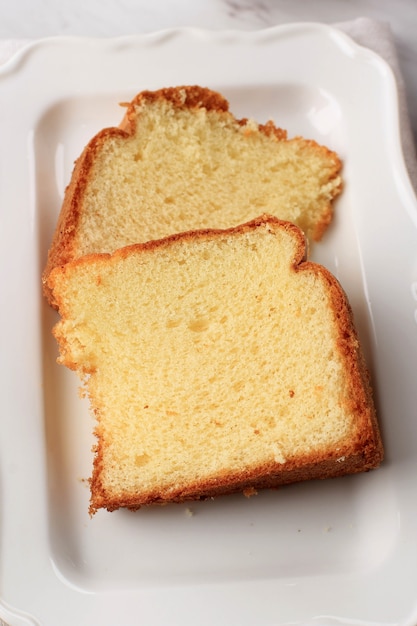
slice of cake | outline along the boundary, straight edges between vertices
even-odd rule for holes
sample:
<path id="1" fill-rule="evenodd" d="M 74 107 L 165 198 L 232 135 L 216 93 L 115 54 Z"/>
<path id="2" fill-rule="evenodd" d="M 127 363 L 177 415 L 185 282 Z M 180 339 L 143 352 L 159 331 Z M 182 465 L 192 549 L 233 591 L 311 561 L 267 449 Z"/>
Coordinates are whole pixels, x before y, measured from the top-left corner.
<path id="1" fill-rule="evenodd" d="M 319 240 L 332 218 L 332 201 L 341 190 L 340 161 L 335 153 L 313 141 L 300 138 L 287 139 L 287 133 L 270 122 L 264 125 L 246 119 L 238 120 L 228 111 L 228 102 L 218 93 L 196 86 L 142 92 L 129 104 L 121 127 L 102 130 L 89 143 L 78 160 L 66 193 L 44 274 L 45 283 L 51 269 L 86 254 L 100 252 L 111 252 L 123 246 L 161 238 L 174 233 L 195 229 L 232 227 L 266 213 L 297 223 L 311 239 Z M 51 295 L 46 286 L 45 293 L 50 301 Z"/>
<path id="2" fill-rule="evenodd" d="M 366 369 L 346 296 L 336 279 L 322 266 L 305 261 L 305 238 L 297 226 L 266 215 L 239 227 L 222 231 L 188 232 L 157 241 L 126 247 L 110 255 L 90 255 L 53 270 L 48 281 L 62 318 L 53 330 L 60 346 L 60 362 L 77 372 L 84 381 L 97 422 L 97 444 L 91 487 L 91 511 L 181 501 L 275 486 L 302 480 L 360 472 L 378 466 L 383 453 Z"/>

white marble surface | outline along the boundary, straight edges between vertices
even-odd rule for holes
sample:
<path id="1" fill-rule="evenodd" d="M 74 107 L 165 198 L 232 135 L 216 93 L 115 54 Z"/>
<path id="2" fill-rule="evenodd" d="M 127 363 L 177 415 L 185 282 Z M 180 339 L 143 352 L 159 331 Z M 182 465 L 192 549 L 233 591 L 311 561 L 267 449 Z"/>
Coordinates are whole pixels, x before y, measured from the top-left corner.
<path id="1" fill-rule="evenodd" d="M 389 22 L 397 48 L 400 67 L 404 79 L 409 113 L 415 142 L 417 138 L 417 0 L 232 0 L 46 0 L 1 0 L 0 5 L 0 40 L 17 39 L 29 39 L 59 35 L 73 35 L 107 37 L 147 32 L 164 28 L 184 26 L 193 26 L 211 29 L 259 29 L 295 21 L 318 21 L 329 23 L 353 20 L 361 16 Z"/>

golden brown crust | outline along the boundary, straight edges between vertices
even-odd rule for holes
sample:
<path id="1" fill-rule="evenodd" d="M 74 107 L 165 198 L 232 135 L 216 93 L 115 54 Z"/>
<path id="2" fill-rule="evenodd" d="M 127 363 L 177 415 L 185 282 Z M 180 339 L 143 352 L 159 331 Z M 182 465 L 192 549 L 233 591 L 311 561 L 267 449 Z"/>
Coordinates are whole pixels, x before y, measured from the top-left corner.
<path id="1" fill-rule="evenodd" d="M 317 479 L 322 480 L 371 470 L 379 466 L 383 458 L 383 448 L 375 421 L 376 432 L 365 427 L 362 437 L 368 444 L 358 441 L 355 446 L 347 445 L 345 449 L 341 448 L 336 452 L 331 450 L 324 452 L 301 456 L 287 460 L 284 464 L 270 462 L 243 472 L 230 473 L 221 472 L 209 479 L 177 487 L 151 491 L 138 497 L 130 493 L 108 494 L 101 481 L 102 463 L 102 453 L 99 440 L 95 458 L 93 475 L 90 481 L 91 493 L 90 514 L 94 514 L 98 509 L 103 508 L 112 511 L 122 507 L 136 510 L 144 506 L 156 504 L 178 503 L 194 500 L 203 500 L 208 498 L 237 493 L 255 492 L 262 489 L 274 489 L 281 486 L 304 481 Z"/>
<path id="2" fill-rule="evenodd" d="M 229 109 L 229 102 L 219 93 L 197 85 L 191 86 L 183 86 L 164 88 L 154 91 L 150 91 L 146 90 L 136 95 L 128 106 L 126 115 L 128 120 L 135 125 L 136 109 L 144 103 L 153 103 L 161 100 L 170 102 L 177 108 L 203 108 L 210 110 L 227 112 Z"/>
<path id="3" fill-rule="evenodd" d="M 77 266 L 87 264 L 102 259 L 112 259 L 116 262 L 118 258 L 126 258 L 133 252 L 144 252 L 169 246 L 178 241 L 194 241 L 209 238 L 216 234 L 243 233 L 261 226 L 270 224 L 278 226 L 291 233 L 297 242 L 296 250 L 293 262 L 294 267 L 298 266 L 306 259 L 307 249 L 307 243 L 303 232 L 294 224 L 269 215 L 264 214 L 244 224 L 226 229 L 215 229 L 211 228 L 175 233 L 161 239 L 134 244 L 120 248 L 111 253 L 93 253 L 82 256 L 53 268 L 45 280 L 46 287 L 50 292 L 56 306 L 61 316 L 65 318 L 66 310 L 65 302 L 54 291 L 56 277 L 70 271 Z M 65 362 L 66 366 L 72 369 L 76 369 L 76 365 Z"/>
<path id="4" fill-rule="evenodd" d="M 301 230 L 293 224 L 268 215 L 264 215 L 243 225 L 220 231 L 211 229 L 175 234 L 161 240 L 132 245 L 118 250 L 112 254 L 96 254 L 81 258 L 63 268 L 58 268 L 52 272 L 48 281 L 49 287 L 53 292 L 55 276 L 62 272 L 71 271 L 73 267 L 102 259 L 118 259 L 126 257 L 133 252 L 141 252 L 168 247 L 177 241 L 204 239 L 216 234 L 241 233 L 263 226 L 272 230 L 283 227 L 294 239 L 295 245 L 292 266 L 296 272 L 313 272 L 326 286 L 329 294 L 338 335 L 337 345 L 345 366 L 346 377 L 352 390 L 347 410 L 357 417 L 357 436 L 341 445 L 337 451 L 331 450 L 287 459 L 285 463 L 271 462 L 243 472 L 222 473 L 200 482 L 150 492 L 137 497 L 129 493 L 108 494 L 102 484 L 103 454 L 104 443 L 100 435 L 100 425 L 96 432 L 98 442 L 95 452 L 93 475 L 91 481 L 91 513 L 102 507 L 111 511 L 121 507 L 136 509 L 150 504 L 202 499 L 235 492 L 264 488 L 273 488 L 286 484 L 305 480 L 326 478 L 364 471 L 377 467 L 383 459 L 383 448 L 379 432 L 368 372 L 354 325 L 352 311 L 345 293 L 336 278 L 324 267 L 306 260 L 306 240 Z M 56 297 L 61 314 L 65 317 L 64 303 Z M 65 345 L 62 337 L 57 337 L 61 344 L 61 352 L 65 358 Z M 64 364 L 76 370 L 76 364 L 67 359 Z M 100 408 L 96 408 L 98 419 Z"/>
<path id="5" fill-rule="evenodd" d="M 357 431 L 358 437 L 354 446 L 368 469 L 381 463 L 383 456 L 383 447 L 378 425 L 370 380 L 370 376 L 360 344 L 353 317 L 353 312 L 344 290 L 334 276 L 323 266 L 309 262 L 305 262 L 298 267 L 298 271 L 316 271 L 320 273 L 322 278 L 327 282 L 332 304 L 338 336 L 337 346 L 345 364 L 346 377 L 350 382 L 351 393 L 350 398 L 350 403 L 347 410 L 355 414 L 358 426 Z"/>
<path id="6" fill-rule="evenodd" d="M 73 260 L 77 256 L 76 237 L 82 205 L 81 203 L 83 192 L 86 187 L 96 155 L 103 145 L 109 138 L 117 136 L 128 136 L 122 129 L 110 128 L 103 130 L 94 137 L 85 148 L 76 162 L 70 182 L 66 189 L 61 210 L 48 254 L 47 261 L 42 277 L 44 292 L 45 296 L 52 306 L 57 307 L 47 285 L 47 278 L 54 267 L 61 266 Z"/>
<path id="7" fill-rule="evenodd" d="M 168 101 L 178 108 L 198 108 L 230 114 L 228 101 L 220 94 L 209 89 L 194 85 L 165 88 L 155 91 L 144 91 L 135 96 L 131 102 L 123 104 L 127 109 L 119 127 L 105 128 L 92 138 L 76 161 L 70 182 L 66 189 L 61 210 L 48 254 L 46 265 L 42 277 L 44 296 L 55 309 L 57 305 L 48 287 L 47 278 L 54 267 L 66 264 L 79 256 L 77 245 L 77 231 L 83 206 L 83 193 L 90 179 L 97 155 L 106 143 L 113 138 L 128 138 L 136 133 L 138 118 L 138 109 L 146 102 Z M 333 213 L 332 204 L 330 200 L 323 211 L 320 222 L 316 226 L 312 236 L 315 241 L 319 241 L 332 219 Z M 271 120 L 266 123 L 258 125 L 259 130 L 269 137 L 274 136 L 277 141 L 287 141 L 287 131 L 275 126 Z M 337 179 L 342 165 L 335 153 L 311 140 L 302 140 L 327 154 L 333 157 L 334 166 L 329 178 Z M 237 124 L 243 126 L 248 122 L 246 118 L 238 119 L 234 118 Z M 342 182 L 339 187 L 333 194 L 340 194 Z M 292 141 L 298 141 L 300 137 L 295 137 Z"/>
<path id="8" fill-rule="evenodd" d="M 228 102 L 220 94 L 198 86 L 185 86 L 161 89 L 154 92 L 146 91 L 139 93 L 127 106 L 127 110 L 120 126 L 103 129 L 91 139 L 75 163 L 70 182 L 66 190 L 63 203 L 48 255 L 47 261 L 43 275 L 44 294 L 52 306 L 57 307 L 47 286 L 47 278 L 52 269 L 57 266 L 65 264 L 77 257 L 76 237 L 82 205 L 83 193 L 89 180 L 96 156 L 108 140 L 117 137 L 123 137 L 127 138 L 135 133 L 137 124 L 137 107 L 146 102 L 155 102 L 159 100 L 165 100 L 180 108 L 204 108 L 221 112 L 228 111 Z"/>
<path id="9" fill-rule="evenodd" d="M 318 459 L 316 455 L 312 455 L 311 459 L 301 458 L 282 464 L 266 464 L 250 471 L 237 474 L 218 475 L 209 480 L 199 482 L 175 489 L 154 491 L 141 495 L 140 501 L 133 495 L 129 493 L 121 493 L 117 495 L 108 494 L 100 481 L 99 462 L 90 482 L 91 492 L 90 511 L 91 516 L 101 508 L 113 511 L 122 508 L 137 510 L 143 507 L 157 504 L 180 503 L 191 501 L 199 501 L 221 496 L 239 493 L 253 495 L 259 490 L 268 489 L 275 489 L 282 486 L 310 480 L 323 480 L 368 471 L 377 467 L 382 460 L 382 447 L 380 451 L 376 449 L 372 456 L 361 453 L 348 455 L 335 455 L 331 458 Z M 97 462 L 100 457 L 97 452 Z"/>

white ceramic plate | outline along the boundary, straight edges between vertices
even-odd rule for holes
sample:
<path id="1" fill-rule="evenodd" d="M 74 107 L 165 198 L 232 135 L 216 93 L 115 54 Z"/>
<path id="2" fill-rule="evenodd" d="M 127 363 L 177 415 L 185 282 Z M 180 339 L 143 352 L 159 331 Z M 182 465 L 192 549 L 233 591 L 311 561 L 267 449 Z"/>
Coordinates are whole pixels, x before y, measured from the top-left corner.
<path id="1" fill-rule="evenodd" d="M 51 39 L 31 46 L 9 63 L 0 74 L 0 381 L 0 615 L 13 626 L 211 625 L 414 625 L 417 620 L 417 315 L 417 203 L 405 171 L 399 140 L 396 87 L 389 68 L 378 57 L 328 26 L 299 24 L 256 33 L 212 33 L 190 30 L 164 32 L 142 37 L 110 40 Z M 57 352 L 50 328 L 57 319 L 41 298 L 40 275 L 73 162 L 89 138 L 103 126 L 118 124 L 123 113 L 117 102 L 129 100 L 140 90 L 195 82 L 224 92 L 236 116 L 252 116 L 263 122 L 271 117 L 292 134 L 314 138 L 338 151 L 344 160 L 345 191 L 337 203 L 335 221 L 321 244 L 314 246 L 313 257 L 333 270 L 349 294 L 374 380 L 376 398 L 386 449 L 386 460 L 379 470 L 358 476 L 297 485 L 249 499 L 236 496 L 201 503 L 129 512 L 100 512 L 91 520 L 88 515 L 89 490 L 86 481 L 91 471 L 92 422 L 86 402 L 77 398 L 77 377 L 55 363 Z"/>

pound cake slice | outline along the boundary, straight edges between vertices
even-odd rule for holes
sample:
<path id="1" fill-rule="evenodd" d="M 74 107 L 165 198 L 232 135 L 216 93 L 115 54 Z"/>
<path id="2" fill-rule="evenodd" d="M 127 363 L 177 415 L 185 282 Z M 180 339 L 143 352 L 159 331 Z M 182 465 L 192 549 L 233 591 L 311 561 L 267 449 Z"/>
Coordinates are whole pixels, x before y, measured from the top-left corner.
<path id="1" fill-rule="evenodd" d="M 183 86 L 139 93 L 129 105 L 120 127 L 104 129 L 91 140 L 76 163 L 63 203 L 44 274 L 44 283 L 52 268 L 90 253 L 108 253 L 127 245 L 158 239 L 179 232 L 195 229 L 233 227 L 266 213 L 297 223 L 311 239 L 319 240 L 332 218 L 332 200 L 339 194 L 341 187 L 341 163 L 337 154 L 313 141 L 298 137 L 288 140 L 286 131 L 275 127 L 271 121 L 264 125 L 245 119 L 236 119 L 228 109 L 228 103 L 219 93 L 197 86 Z M 52 297 L 46 287 L 45 292 L 48 299 Z"/>
<path id="2" fill-rule="evenodd" d="M 249 495 L 255 490 L 313 478 L 328 478 L 378 467 L 383 454 L 366 368 L 347 299 L 337 280 L 321 265 L 305 261 L 305 239 L 299 227 L 267 215 L 231 229 L 188 232 L 160 240 L 126 247 L 111 254 L 86 256 L 53 270 L 48 281 L 62 317 L 53 330 L 60 347 L 60 362 L 77 372 L 84 381 L 97 422 L 97 442 L 91 486 L 91 513 L 101 508 L 113 509 L 204 498 L 239 491 Z"/>

